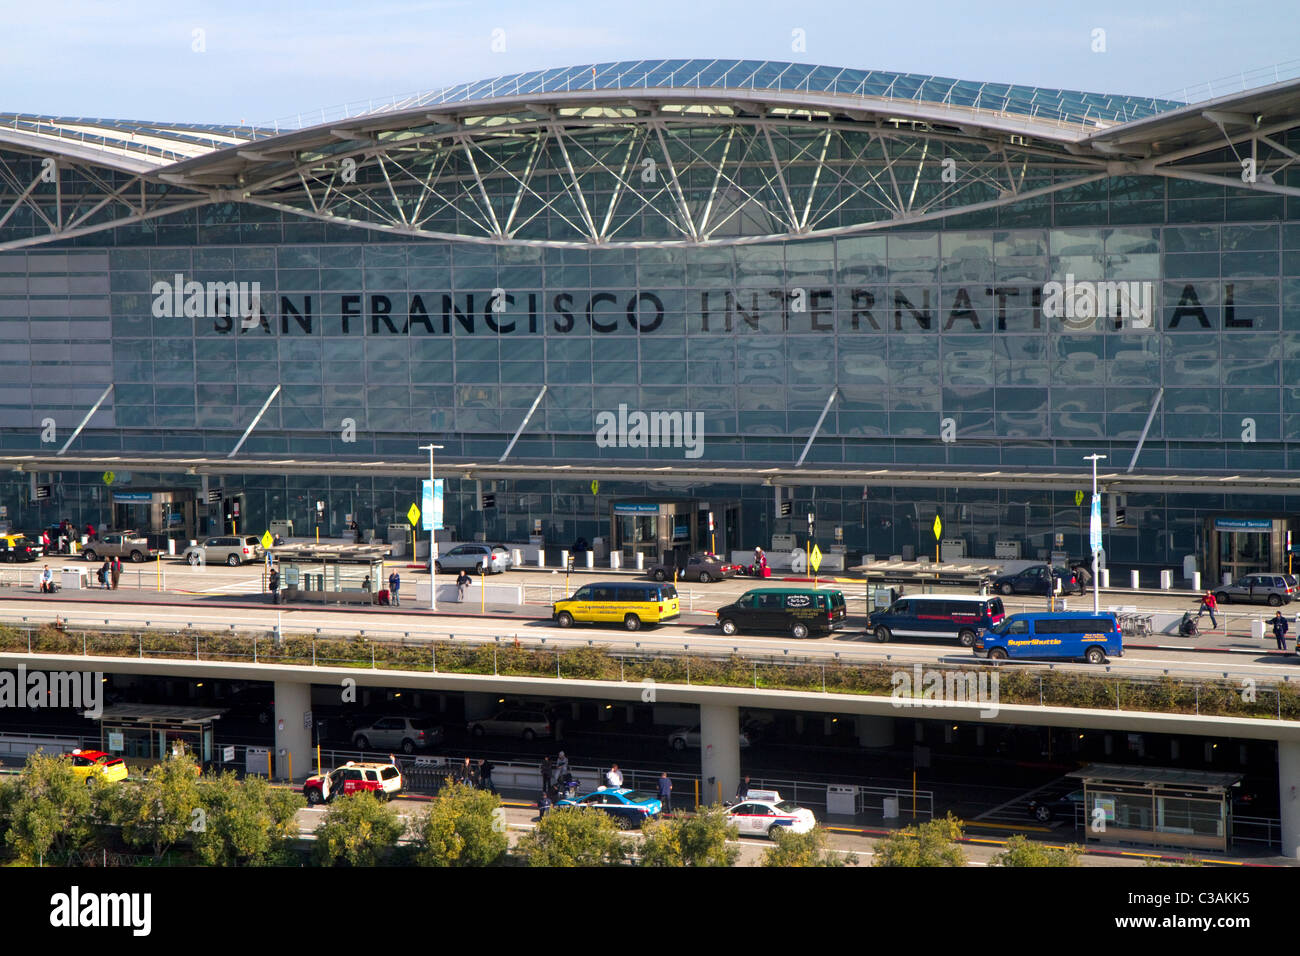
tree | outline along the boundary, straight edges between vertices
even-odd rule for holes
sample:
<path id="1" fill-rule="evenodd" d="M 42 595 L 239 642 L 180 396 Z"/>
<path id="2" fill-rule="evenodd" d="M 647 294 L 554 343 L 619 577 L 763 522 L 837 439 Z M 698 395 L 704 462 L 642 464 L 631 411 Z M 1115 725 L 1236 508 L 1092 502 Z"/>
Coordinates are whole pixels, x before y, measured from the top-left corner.
<path id="1" fill-rule="evenodd" d="M 726 808 L 716 806 L 703 809 L 693 815 L 682 815 L 650 821 L 643 828 L 643 839 L 640 852 L 641 866 L 662 866 L 728 867 L 734 864 L 739 855 L 738 847 L 728 845 L 727 841 L 738 837 L 738 827 L 728 822 Z"/>
<path id="2" fill-rule="evenodd" d="M 964 854 L 956 842 L 962 838 L 963 822 L 949 813 L 942 819 L 938 819 L 897 831 L 877 842 L 875 848 L 874 866 L 939 867 L 959 867 L 967 864 Z"/>
<path id="3" fill-rule="evenodd" d="M 1078 846 L 1070 845 L 1063 848 L 1054 848 L 1029 840 L 1023 836 L 1018 835 L 1008 838 L 1005 850 L 991 858 L 989 862 L 989 866 L 1018 867 L 1076 867 L 1080 865 L 1079 858 L 1081 850 Z"/>
<path id="4" fill-rule="evenodd" d="M 562 807 L 546 813 L 533 831 L 524 835 L 518 843 L 518 852 L 530 867 L 569 867 L 615 865 L 623 862 L 628 853 L 628 846 L 612 819 L 601 810 L 589 807 Z"/>
<path id="5" fill-rule="evenodd" d="M 858 863 L 858 856 L 852 853 L 844 854 L 828 849 L 827 831 L 819 826 L 814 826 L 812 830 L 802 834 L 796 833 L 784 827 L 778 828 L 773 832 L 774 846 L 764 851 L 761 863 L 763 867 L 840 867 Z"/>
<path id="6" fill-rule="evenodd" d="M 301 795 L 293 791 L 272 789 L 264 777 L 249 776 L 241 783 L 233 773 L 225 772 L 218 776 L 203 779 L 200 786 L 202 814 L 195 824 L 192 841 L 196 855 L 201 863 L 211 866 L 270 865 L 286 862 L 290 845 L 297 836 L 296 812 L 306 804 Z"/>
<path id="7" fill-rule="evenodd" d="M 508 837 L 504 825 L 505 819 L 499 796 L 461 784 L 453 783 L 442 790 L 426 814 L 420 816 L 414 826 L 416 841 L 414 860 L 419 866 L 487 866 L 501 863 L 508 849 Z"/>
<path id="8" fill-rule="evenodd" d="M 376 866 L 383 856 L 395 846 L 407 828 L 395 808 L 379 800 L 372 792 L 362 791 L 335 799 L 326 818 L 315 830 L 316 841 L 312 851 L 313 863 L 324 866 L 348 865 L 356 867 Z"/>
<path id="9" fill-rule="evenodd" d="M 87 779 L 76 774 L 68 757 L 47 755 L 39 751 L 29 756 L 17 784 L 17 793 L 10 806 L 6 839 L 15 849 L 23 863 L 34 864 L 46 856 L 57 856 L 85 847 L 93 834 L 97 791 L 104 786 L 102 777 L 95 775 Z"/>
<path id="10" fill-rule="evenodd" d="M 199 781 L 200 768 L 189 754 L 173 754 L 151 768 L 139 785 L 112 787 L 106 795 L 106 807 L 109 820 L 121 826 L 123 839 L 128 845 L 149 848 L 155 860 L 160 859 L 172 845 L 186 838 L 193 828 L 203 824 L 202 797 Z"/>

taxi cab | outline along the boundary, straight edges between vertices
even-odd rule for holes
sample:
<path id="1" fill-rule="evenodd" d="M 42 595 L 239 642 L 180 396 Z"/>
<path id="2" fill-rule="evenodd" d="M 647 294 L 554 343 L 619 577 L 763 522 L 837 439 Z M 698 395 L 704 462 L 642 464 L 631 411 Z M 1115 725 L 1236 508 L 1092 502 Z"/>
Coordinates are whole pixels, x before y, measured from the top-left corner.
<path id="1" fill-rule="evenodd" d="M 303 793 L 309 804 L 317 804 L 329 801 L 339 794 L 346 795 L 366 791 L 373 792 L 379 800 L 386 800 L 402 790 L 402 777 L 399 769 L 392 763 L 362 762 L 349 761 L 341 767 L 308 778 L 303 785 Z"/>
<path id="2" fill-rule="evenodd" d="M 589 584 L 581 587 L 569 598 L 556 602 L 553 607 L 553 619 L 560 627 L 569 627 L 576 623 L 620 623 L 628 631 L 638 631 L 644 624 L 653 625 L 678 618 L 680 614 L 679 598 L 675 587 L 670 583 L 610 582 Z"/>
<path id="3" fill-rule="evenodd" d="M 783 827 L 799 835 L 813 830 L 815 823 L 813 812 L 788 801 L 783 801 L 778 791 L 750 789 L 745 799 L 727 808 L 728 822 L 736 825 L 741 836 L 763 835 L 773 839 L 775 833 Z"/>
<path id="4" fill-rule="evenodd" d="M 73 750 L 71 754 L 73 773 L 90 783 L 97 778 L 102 779 L 106 782 L 117 782 L 128 778 L 128 769 L 123 759 L 106 752 L 91 750 Z"/>
<path id="5" fill-rule="evenodd" d="M 19 533 L 12 534 L 0 534 L 0 561 L 16 561 L 33 562 L 37 560 L 42 550 L 41 545 Z"/>

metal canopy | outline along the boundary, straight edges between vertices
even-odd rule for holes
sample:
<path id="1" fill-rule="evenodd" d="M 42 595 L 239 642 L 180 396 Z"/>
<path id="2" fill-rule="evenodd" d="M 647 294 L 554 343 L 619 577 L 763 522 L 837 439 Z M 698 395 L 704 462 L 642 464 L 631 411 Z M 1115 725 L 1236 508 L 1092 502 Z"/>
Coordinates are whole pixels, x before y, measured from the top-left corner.
<path id="1" fill-rule="evenodd" d="M 1300 80 L 1187 107 L 1170 101 L 764 61 L 665 60 L 605 64 L 521 74 L 408 97 L 295 130 L 0 115 L 0 227 L 20 211 L 36 225 L 30 234 L 0 243 L 6 250 L 68 239 L 214 204 L 245 203 L 301 217 L 406 237 L 498 244 L 589 248 L 727 245 L 853 234 L 1005 206 L 1116 176 L 1155 176 L 1218 184 L 1249 192 L 1300 196 L 1284 176 L 1297 157 L 1278 140 L 1282 132 L 1300 123 Z M 1255 175 L 1244 182 L 1239 159 L 1252 159 Z M 943 177 L 946 160 L 958 175 Z"/>
<path id="2" fill-rule="evenodd" d="M 1242 779 L 1241 773 L 1203 771 L 1156 767 L 1129 766 L 1109 764 L 1094 764 L 1066 774 L 1066 776 L 1080 779 L 1090 787 L 1104 787 L 1108 785 L 1140 786 L 1152 789 L 1201 789 L 1218 793 L 1225 792 Z"/>
<path id="3" fill-rule="evenodd" d="M 226 709 L 219 708 L 172 705 L 117 704 L 104 707 L 100 720 L 120 724 L 143 723 L 168 723 L 184 725 L 202 724 L 216 720 L 226 713 Z"/>
<path id="4" fill-rule="evenodd" d="M 1014 489 L 1073 492 L 1091 486 L 1091 471 L 1015 469 L 1000 470 L 891 468 L 870 466 L 825 468 L 763 467 L 742 463 L 688 466 L 683 464 L 586 462 L 560 464 L 483 462 L 439 459 L 439 474 L 463 480 L 508 480 L 643 481 L 657 484 L 704 485 L 943 487 L 978 489 Z M 166 474 L 210 475 L 253 474 L 325 474 L 427 478 L 427 459 L 321 459 L 181 457 L 156 458 L 124 454 L 115 456 L 0 456 L 0 468 L 26 473 L 125 470 Z M 1105 472 L 1098 475 L 1099 488 L 1112 493 L 1180 493 L 1300 495 L 1300 476 L 1285 474 L 1146 473 Z"/>

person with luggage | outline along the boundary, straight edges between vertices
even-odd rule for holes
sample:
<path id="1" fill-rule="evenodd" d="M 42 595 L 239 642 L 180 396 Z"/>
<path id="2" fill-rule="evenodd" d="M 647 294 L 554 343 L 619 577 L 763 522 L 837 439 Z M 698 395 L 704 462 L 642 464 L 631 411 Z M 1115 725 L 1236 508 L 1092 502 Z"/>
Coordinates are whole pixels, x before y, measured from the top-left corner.
<path id="1" fill-rule="evenodd" d="M 55 593 L 55 589 L 52 571 L 48 565 L 45 565 L 40 578 L 40 589 L 41 593 Z"/>
<path id="2" fill-rule="evenodd" d="M 110 560 L 106 557 L 103 563 L 98 570 L 97 576 L 101 589 L 109 589 L 111 585 Z"/>
<path id="3" fill-rule="evenodd" d="M 1277 643 L 1277 649 L 1284 652 L 1286 651 L 1286 637 L 1289 627 L 1287 620 L 1279 609 L 1275 615 L 1271 622 L 1271 627 Z"/>
<path id="4" fill-rule="evenodd" d="M 395 570 L 390 575 L 388 580 L 390 600 L 393 606 L 400 606 L 400 600 L 399 593 L 401 581 L 399 573 Z"/>
<path id="5" fill-rule="evenodd" d="M 1216 630 L 1218 627 L 1215 612 L 1217 608 L 1217 601 L 1213 591 L 1207 591 L 1201 598 L 1200 605 L 1197 616 L 1198 620 L 1203 614 L 1208 613 L 1211 618 L 1212 625 Z"/>

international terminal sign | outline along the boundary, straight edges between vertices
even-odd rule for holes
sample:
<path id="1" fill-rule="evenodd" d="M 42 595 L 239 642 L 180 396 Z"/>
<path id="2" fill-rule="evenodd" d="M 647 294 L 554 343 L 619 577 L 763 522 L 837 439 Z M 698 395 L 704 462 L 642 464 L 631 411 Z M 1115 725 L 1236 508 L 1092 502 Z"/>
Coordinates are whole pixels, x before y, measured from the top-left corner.
<path id="1" fill-rule="evenodd" d="M 351 336 L 527 335 L 688 333 L 693 334 L 880 332 L 1060 331 L 1066 333 L 1098 332 L 1107 329 L 1131 331 L 1192 331 L 1270 328 L 1269 321 L 1250 297 L 1239 308 L 1237 282 L 1208 280 L 1165 283 L 1162 297 L 1155 281 L 1081 282 L 1055 280 L 1040 285 L 851 286 L 598 292 L 514 292 L 304 293 L 264 294 L 260 309 L 249 310 L 236 295 L 226 299 L 200 291 L 193 308 L 169 292 L 165 313 L 210 319 L 212 333 Z"/>

